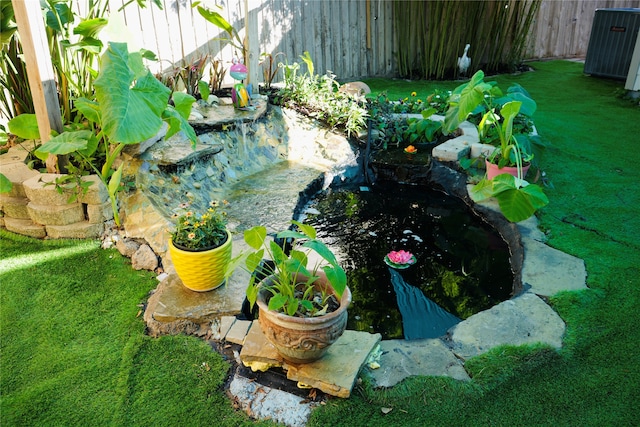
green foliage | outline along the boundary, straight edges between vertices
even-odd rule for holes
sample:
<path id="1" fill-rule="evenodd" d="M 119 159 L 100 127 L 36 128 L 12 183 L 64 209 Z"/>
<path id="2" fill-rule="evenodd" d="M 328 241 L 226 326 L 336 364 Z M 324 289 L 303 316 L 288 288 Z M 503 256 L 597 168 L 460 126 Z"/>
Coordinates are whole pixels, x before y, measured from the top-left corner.
<path id="1" fill-rule="evenodd" d="M 83 98 L 78 99 L 76 106 L 97 133 L 86 130 L 72 130 L 53 137 L 36 151 L 42 154 L 50 153 L 56 155 L 74 153 L 87 160 L 108 189 L 116 223 L 120 224 L 117 203 L 117 196 L 120 186 L 123 164 L 114 172 L 111 168 L 125 145 L 139 143 L 157 134 L 164 122 L 168 122 L 167 138 L 182 130 L 191 141 L 194 148 L 197 141 L 195 133 L 187 120 L 194 98 L 178 91 L 171 96 L 170 90 L 155 78 L 142 62 L 144 52 L 129 53 L 125 43 L 110 43 L 102 58 L 102 66 L 98 77 L 95 81 L 95 97 L 91 99 Z M 91 163 L 89 158 L 101 145 L 105 160 L 101 168 Z M 168 104 L 171 98 L 175 106 Z"/>
<path id="2" fill-rule="evenodd" d="M 530 184 L 509 174 L 504 173 L 497 176 L 490 180 L 486 179 L 482 180 L 471 189 L 470 195 L 474 201 L 479 202 L 491 197 L 495 197 L 505 218 L 512 222 L 518 222 L 526 219 L 533 215 L 537 210 L 547 205 L 549 201 L 539 185 Z"/>
<path id="3" fill-rule="evenodd" d="M 267 232 L 265 226 L 256 226 L 244 232 L 244 240 L 251 249 L 242 252 L 232 259 L 227 271 L 227 277 L 237 268 L 244 268 L 252 275 L 246 293 L 248 299 L 252 307 L 256 302 L 260 289 L 267 289 L 272 295 L 268 302 L 270 310 L 280 311 L 291 316 L 311 317 L 326 314 L 330 294 L 324 293 L 320 302 L 315 301 L 314 282 L 320 277 L 318 273 L 321 269 L 334 290 L 338 304 L 347 285 L 346 274 L 333 253 L 325 244 L 316 238 L 316 231 L 313 226 L 296 221 L 292 221 L 299 231 L 287 230 L 277 233 L 276 238 L 282 242 L 282 247 L 276 241 L 267 239 Z M 324 261 L 312 266 L 308 265 L 309 259 L 308 255 L 313 251 Z M 265 254 L 272 261 L 273 265 L 263 261 Z M 290 246 L 291 250 L 287 255 L 283 245 Z M 262 277 L 270 279 L 262 281 Z"/>
<path id="4" fill-rule="evenodd" d="M 408 127 L 404 135 L 409 144 L 424 142 L 432 142 L 436 139 L 436 135 L 441 132 L 442 122 L 428 119 L 428 118 L 436 112 L 436 108 L 428 108 L 421 112 L 423 118 L 419 119 L 411 118 L 407 120 Z"/>
<path id="5" fill-rule="evenodd" d="M 217 38 L 216 40 L 226 41 L 232 45 L 236 49 L 241 52 L 242 62 L 247 64 L 247 48 L 236 29 L 218 12 L 209 8 L 204 6 L 200 6 L 200 0 L 193 3 L 192 7 L 196 7 L 199 14 L 206 20 L 215 26 L 227 33 L 226 37 Z M 221 11 L 222 7 L 215 5 Z"/>
<path id="6" fill-rule="evenodd" d="M 10 180 L 3 174 L 0 173 L 0 193 L 8 193 L 10 192 L 12 188 L 12 184 Z"/>
<path id="7" fill-rule="evenodd" d="M 480 70 L 473 75 L 469 82 L 459 86 L 454 90 L 449 101 L 450 107 L 446 114 L 443 128 L 446 133 L 453 131 L 472 113 L 479 113 L 483 114 L 477 128 L 480 136 L 486 135 L 491 128 L 500 143 L 487 160 L 501 168 L 508 166 L 517 166 L 518 178 L 503 173 L 490 180 L 484 179 L 474 186 L 470 193 L 473 200 L 477 202 L 496 196 L 502 212 L 509 221 L 517 222 L 528 218 L 541 208 L 548 204 L 548 199 L 539 186 L 525 182 L 522 171 L 523 163 L 532 161 L 532 152 L 524 149 L 532 149 L 528 139 L 517 139 L 513 131 L 513 124 L 523 105 L 528 116 L 536 111 L 536 104 L 521 86 L 515 86 L 504 95 L 495 82 L 484 82 L 484 73 Z"/>
<path id="8" fill-rule="evenodd" d="M 301 57 L 306 64 L 308 72 L 304 74 L 298 75 L 299 63 L 287 64 L 280 63 L 279 67 L 283 69 L 285 86 L 277 92 L 276 102 L 284 106 L 305 110 L 309 115 L 326 123 L 330 126 L 344 129 L 348 135 L 357 134 L 366 128 L 369 115 L 366 106 L 366 100 L 361 97 L 337 91 L 340 85 L 335 79 L 335 75 L 329 72 L 321 76 L 314 74 L 313 62 L 306 51 L 305 55 Z"/>
<path id="9" fill-rule="evenodd" d="M 0 114 L 8 119 L 27 113 L 34 113 L 34 107 L 25 64 L 23 57 L 22 47 L 16 34 L 17 25 L 13 20 L 13 8 L 11 2 L 1 2 L 0 7 L 0 37 L 2 41 L 2 49 L 0 53 L 0 101 Z"/>
<path id="10" fill-rule="evenodd" d="M 266 89 L 270 89 L 273 81 L 277 73 L 280 68 L 276 65 L 275 61 L 278 56 L 284 56 L 284 53 L 280 52 L 274 55 L 265 52 L 260 55 L 261 60 L 259 64 L 262 67 L 265 86 Z"/>

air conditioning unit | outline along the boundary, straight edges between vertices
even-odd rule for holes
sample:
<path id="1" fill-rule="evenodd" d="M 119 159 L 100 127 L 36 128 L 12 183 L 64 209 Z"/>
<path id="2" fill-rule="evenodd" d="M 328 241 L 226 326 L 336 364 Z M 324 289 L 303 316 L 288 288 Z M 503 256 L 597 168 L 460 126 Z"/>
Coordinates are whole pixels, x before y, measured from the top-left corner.
<path id="1" fill-rule="evenodd" d="M 640 8 L 610 8 L 608 9 L 596 9 L 585 62 L 584 71 L 587 74 L 625 80 L 628 75 L 633 54 L 636 44 L 640 27 Z"/>

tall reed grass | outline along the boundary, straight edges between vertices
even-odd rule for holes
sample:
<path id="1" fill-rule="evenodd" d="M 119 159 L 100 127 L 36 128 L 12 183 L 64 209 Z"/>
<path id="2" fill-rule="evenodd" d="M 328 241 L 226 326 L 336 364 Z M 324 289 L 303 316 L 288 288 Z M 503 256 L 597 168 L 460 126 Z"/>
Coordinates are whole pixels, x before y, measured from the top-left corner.
<path id="1" fill-rule="evenodd" d="M 397 61 L 398 71 L 401 77 L 428 79 L 443 79 L 457 76 L 457 60 L 462 54 L 465 44 L 471 44 L 469 55 L 472 59 L 468 75 L 479 69 L 489 72 L 509 70 L 515 68 L 522 59 L 527 46 L 529 32 L 542 0 L 436 1 L 406 1 L 396 0 L 394 4 L 395 31 L 397 43 Z"/>

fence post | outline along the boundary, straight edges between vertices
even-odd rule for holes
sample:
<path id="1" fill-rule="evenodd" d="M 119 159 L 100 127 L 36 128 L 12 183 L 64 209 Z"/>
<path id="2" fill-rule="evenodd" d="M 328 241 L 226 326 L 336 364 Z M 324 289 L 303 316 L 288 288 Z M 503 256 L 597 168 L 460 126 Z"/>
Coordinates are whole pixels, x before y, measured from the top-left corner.
<path id="1" fill-rule="evenodd" d="M 245 38 L 246 36 L 245 44 L 247 48 L 247 63 L 248 73 L 247 84 L 252 83 L 252 93 L 258 93 L 260 71 L 259 66 L 260 49 L 258 37 L 258 8 L 259 2 L 251 0 L 245 0 Z"/>
<path id="2" fill-rule="evenodd" d="M 62 132 L 62 122 L 54 73 L 39 1 L 12 0 L 15 17 L 27 67 L 28 80 L 31 88 L 41 141 L 43 144 L 49 140 L 51 129 Z"/>

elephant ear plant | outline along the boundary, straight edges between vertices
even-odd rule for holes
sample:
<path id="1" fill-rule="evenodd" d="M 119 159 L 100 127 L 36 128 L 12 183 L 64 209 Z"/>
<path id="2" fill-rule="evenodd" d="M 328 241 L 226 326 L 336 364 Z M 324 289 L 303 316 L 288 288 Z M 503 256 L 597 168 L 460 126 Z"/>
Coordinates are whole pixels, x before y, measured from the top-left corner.
<path id="1" fill-rule="evenodd" d="M 529 162 L 533 158 L 531 141 L 527 135 L 514 133 L 514 121 L 521 112 L 529 118 L 536 109 L 536 104 L 520 86 L 511 87 L 505 96 L 494 82 L 484 82 L 484 72 L 478 71 L 469 82 L 460 86 L 454 90 L 450 98 L 450 106 L 446 114 L 443 129 L 445 133 L 450 133 L 472 114 L 483 114 L 478 126 L 478 132 L 481 138 L 490 134 L 497 138 L 497 147 L 486 160 L 502 168 L 506 166 L 517 167 L 518 177 L 503 173 L 491 179 L 484 178 L 471 189 L 470 196 L 476 202 L 492 197 L 496 198 L 503 214 L 509 221 L 516 222 L 529 218 L 537 210 L 548 204 L 548 199 L 540 186 L 528 183 L 524 178 L 522 170 L 524 162 Z"/>
<path id="2" fill-rule="evenodd" d="M 142 62 L 144 52 L 128 52 L 126 43 L 110 43 L 102 57 L 99 75 L 94 82 L 95 92 L 93 99 L 82 97 L 75 101 L 76 107 L 86 119 L 88 125 L 80 130 L 76 128 L 62 133 L 52 138 L 35 151 L 39 158 L 46 158 L 47 154 L 63 155 L 73 153 L 86 161 L 107 187 L 109 194 L 116 224 L 120 226 L 117 204 L 117 194 L 119 190 L 124 164 L 113 170 L 114 163 L 126 145 L 139 143 L 152 137 L 158 133 L 164 121 L 168 123 L 167 138 L 179 131 L 184 131 L 195 149 L 197 139 L 194 131 L 187 121 L 192 105 L 195 100 L 192 96 L 178 92 L 173 93 L 152 75 Z M 104 151 L 104 164 L 100 167 L 94 164 L 93 157 L 100 148 Z M 173 102 L 173 106 L 169 104 L 170 98 Z"/>
<path id="3" fill-rule="evenodd" d="M 243 252 L 233 259 L 227 271 L 229 276 L 237 267 L 243 267 L 252 275 L 246 291 L 247 298 L 252 308 L 256 302 L 260 290 L 264 288 L 271 294 L 268 303 L 269 310 L 281 312 L 290 316 L 307 317 L 321 316 L 331 310 L 330 305 L 331 293 L 324 291 L 318 294 L 313 283 L 320 277 L 318 272 L 322 271 L 335 292 L 335 297 L 338 305 L 347 286 L 347 275 L 329 248 L 316 237 L 316 231 L 313 226 L 295 221 L 291 221 L 299 231 L 287 230 L 277 233 L 276 240 L 267 239 L 266 227 L 256 226 L 244 232 L 244 239 L 251 249 Z M 313 257 L 309 256 L 312 252 L 319 256 L 320 260 L 310 265 Z M 266 284 L 261 279 L 271 276 L 272 280 Z"/>

